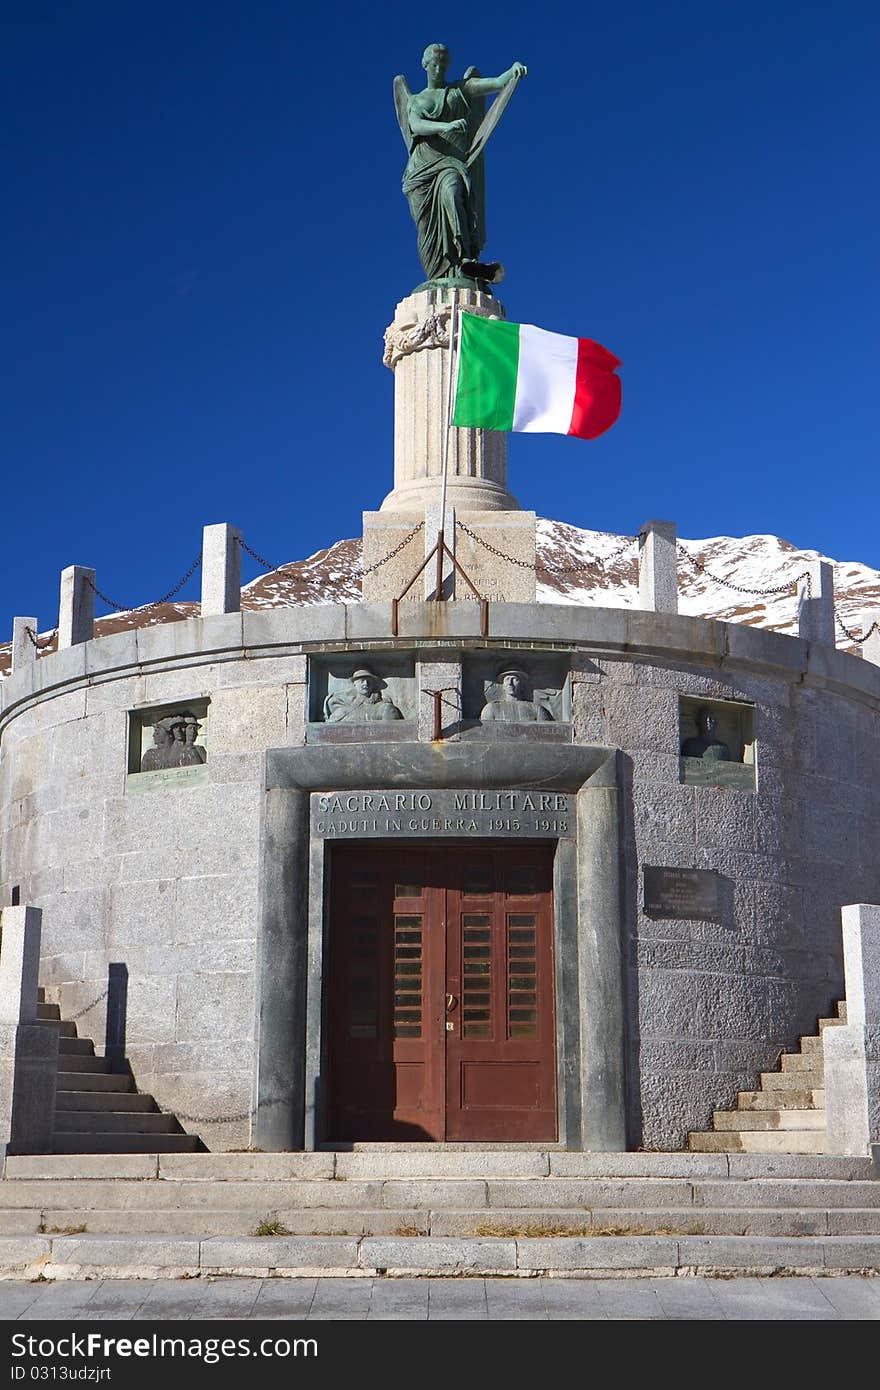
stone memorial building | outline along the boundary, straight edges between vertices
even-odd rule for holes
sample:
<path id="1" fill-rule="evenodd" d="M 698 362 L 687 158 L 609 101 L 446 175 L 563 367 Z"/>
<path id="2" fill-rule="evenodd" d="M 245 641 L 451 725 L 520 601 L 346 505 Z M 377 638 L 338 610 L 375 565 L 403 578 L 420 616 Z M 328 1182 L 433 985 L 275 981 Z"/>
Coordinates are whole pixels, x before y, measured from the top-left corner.
<path id="1" fill-rule="evenodd" d="M 241 533 L 225 522 L 204 528 L 201 616 L 94 636 L 94 571 L 77 566 L 63 571 L 56 650 L 38 651 L 35 618 L 16 618 L 11 675 L 0 686 L 0 994 L 5 1137 L 12 1152 L 302 1150 L 369 1141 L 539 1145 L 583 1151 L 680 1150 L 834 1009 L 845 992 L 841 908 L 880 901 L 880 666 L 836 649 L 829 566 L 817 563 L 801 582 L 799 636 L 678 614 L 674 525 L 640 518 L 638 608 L 536 602 L 535 518 L 507 490 L 505 433 L 447 427 L 452 329 L 462 312 L 503 319 L 494 263 L 447 264 L 450 251 L 437 241 L 427 283 L 399 303 L 384 340 L 395 396 L 393 489 L 363 521 L 361 600 L 241 612 Z M 396 88 L 406 148 L 415 150 L 445 71 L 441 45 L 426 50 L 427 95 Z M 411 153 L 405 182 L 422 249 L 432 237 L 420 191 L 428 165 Z M 456 92 L 510 89 L 526 72 L 518 63 L 499 79 L 466 78 Z"/>
<path id="2" fill-rule="evenodd" d="M 206 527 L 201 617 L 94 638 L 92 571 L 64 572 L 57 651 L 38 656 L 18 620 L 13 673 L 0 687 L 0 814 L 3 900 L 42 910 L 39 986 L 64 1021 L 121 1087 L 99 1101 L 107 1125 L 133 1145 L 172 1147 L 194 1136 L 209 1149 L 289 1150 L 362 1140 L 537 1142 L 584 1150 L 677 1149 L 765 1070 L 844 993 L 840 907 L 880 899 L 880 669 L 834 647 L 821 566 L 802 596 L 799 638 L 676 613 L 674 528 L 650 521 L 641 532 L 639 610 L 535 603 L 535 520 L 506 490 L 504 435 L 453 430 L 445 534 L 480 603 L 446 554 L 442 600 L 434 600 L 434 561 L 411 583 L 435 542 L 442 429 L 435 402 L 446 388 L 449 294 L 424 290 L 400 304 L 386 341 L 396 389 L 395 487 L 364 520 L 363 601 L 240 613 L 239 534 L 229 525 Z M 43 1147 L 85 1148 L 102 1132 L 94 1092 L 76 1090 L 63 1058 L 40 1094 L 59 1107 Z M 128 1109 L 133 1092 L 151 1095 L 177 1132 L 140 1135 Z M 479 313 L 504 313 L 489 293 L 474 291 L 458 300 Z M 18 1058 L 39 1079 L 45 1057 Z"/>

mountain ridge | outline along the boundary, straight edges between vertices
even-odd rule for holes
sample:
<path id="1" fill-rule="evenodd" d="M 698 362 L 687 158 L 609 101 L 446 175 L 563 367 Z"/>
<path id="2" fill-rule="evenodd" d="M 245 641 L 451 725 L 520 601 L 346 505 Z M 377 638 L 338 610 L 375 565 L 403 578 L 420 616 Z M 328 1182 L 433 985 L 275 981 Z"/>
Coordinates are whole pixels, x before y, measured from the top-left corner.
<path id="1" fill-rule="evenodd" d="M 880 609 L 880 571 L 855 561 L 836 561 L 817 551 L 800 549 L 780 537 L 759 534 L 745 537 L 715 537 L 679 540 L 679 610 L 682 614 L 744 624 L 790 634 L 798 632 L 795 583 L 809 561 L 822 560 L 833 565 L 838 646 L 852 651 Z M 637 539 L 541 518 L 537 523 L 537 602 L 638 609 Z M 360 539 L 342 539 L 302 560 L 288 562 L 248 582 L 242 589 L 242 611 L 258 611 L 280 607 L 360 601 Z M 200 613 L 197 600 L 148 604 L 95 618 L 95 636 L 186 619 Z M 0 677 L 10 674 L 11 643 L 0 644 Z M 54 630 L 40 634 L 40 645 L 54 650 Z"/>

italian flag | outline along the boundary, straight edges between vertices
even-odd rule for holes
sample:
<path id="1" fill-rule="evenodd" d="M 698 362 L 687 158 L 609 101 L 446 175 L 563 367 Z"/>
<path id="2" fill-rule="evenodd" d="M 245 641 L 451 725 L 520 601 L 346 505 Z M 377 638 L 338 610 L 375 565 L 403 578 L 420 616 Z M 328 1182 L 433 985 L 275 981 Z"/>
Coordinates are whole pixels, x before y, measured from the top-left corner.
<path id="1" fill-rule="evenodd" d="M 458 369 L 453 423 L 459 427 L 521 432 L 555 432 L 592 440 L 616 422 L 621 408 L 621 382 L 615 371 L 621 362 L 605 348 L 589 339 L 564 336 L 526 324 L 516 324 L 461 312 Z"/>

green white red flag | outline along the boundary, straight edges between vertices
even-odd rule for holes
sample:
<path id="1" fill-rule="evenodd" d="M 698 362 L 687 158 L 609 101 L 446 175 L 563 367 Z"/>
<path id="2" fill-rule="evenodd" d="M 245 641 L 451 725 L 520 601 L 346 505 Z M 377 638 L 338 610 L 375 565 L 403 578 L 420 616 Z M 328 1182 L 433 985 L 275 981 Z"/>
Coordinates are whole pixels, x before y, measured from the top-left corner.
<path id="1" fill-rule="evenodd" d="M 516 324 L 462 312 L 460 326 L 457 383 L 453 420 L 455 426 L 519 432 L 553 432 L 594 439 L 615 424 L 621 408 L 621 382 L 615 371 L 621 361 L 593 340 L 560 335 L 526 324 Z"/>

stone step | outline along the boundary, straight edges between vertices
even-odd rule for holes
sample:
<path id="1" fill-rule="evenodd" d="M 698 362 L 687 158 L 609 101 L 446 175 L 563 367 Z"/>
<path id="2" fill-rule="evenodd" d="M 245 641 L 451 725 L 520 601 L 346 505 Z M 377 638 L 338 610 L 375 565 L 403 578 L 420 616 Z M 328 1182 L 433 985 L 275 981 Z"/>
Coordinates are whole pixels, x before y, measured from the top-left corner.
<path id="1" fill-rule="evenodd" d="M 98 1133 L 123 1132 L 132 1133 L 181 1133 L 179 1123 L 173 1115 L 160 1112 L 95 1110 L 56 1110 L 55 1132 Z"/>
<path id="2" fill-rule="evenodd" d="M 59 1071 L 66 1073 L 103 1073 L 111 1071 L 111 1063 L 104 1057 L 98 1057 L 93 1054 L 74 1052 L 59 1055 Z M 116 1073 L 123 1075 L 128 1075 L 128 1073 Z"/>
<path id="3" fill-rule="evenodd" d="M 764 1236 L 670 1235 L 479 1238 L 406 1235 L 286 1237 L 129 1235 L 84 1234 L 0 1236 L 0 1270 L 7 1278 L 80 1279 L 130 1278 L 136 1268 L 154 1277 L 288 1274 L 419 1276 L 481 1276 L 493 1274 L 532 1276 L 542 1273 L 670 1276 L 704 1271 L 713 1274 L 857 1273 L 880 1265 L 880 1238 L 867 1236 Z"/>
<path id="4" fill-rule="evenodd" d="M 715 1131 L 764 1131 L 813 1130 L 825 1132 L 826 1122 L 824 1109 L 799 1108 L 780 1108 L 780 1109 L 720 1111 L 716 1110 L 713 1116 L 713 1127 Z"/>
<path id="5" fill-rule="evenodd" d="M 784 1052 L 780 1060 L 780 1066 L 783 1073 L 796 1072 L 810 1072 L 823 1070 L 823 1065 L 821 1053 L 817 1056 L 810 1053 L 794 1053 Z"/>
<path id="6" fill-rule="evenodd" d="M 823 1069 L 819 1068 L 788 1070 L 777 1072 L 760 1073 L 760 1089 L 766 1091 L 792 1089 L 803 1090 L 822 1089 L 824 1085 Z"/>
<path id="7" fill-rule="evenodd" d="M 391 1141 L 348 1141 L 338 1144 L 328 1142 L 320 1145 L 320 1151 L 338 1153 L 424 1153 L 429 1152 L 456 1153 L 494 1153 L 567 1152 L 562 1142 L 531 1141 L 517 1142 L 491 1141 L 449 1141 L 395 1140 Z"/>
<path id="8" fill-rule="evenodd" d="M 56 1021 L 60 1020 L 60 1007 L 56 1004 L 48 1004 L 44 1002 L 38 1002 L 36 1009 L 36 1016 L 38 1020 L 45 1020 Z"/>
<path id="9" fill-rule="evenodd" d="M 42 1179 L 15 1178 L 0 1183 L 0 1209 L 74 1210 L 84 1214 L 90 1210 L 145 1211 L 188 1210 L 194 1212 L 243 1209 L 265 1213 L 330 1209 L 361 1213 L 369 1210 L 494 1211 L 516 1209 L 551 1213 L 560 1209 L 609 1212 L 617 1209 L 640 1212 L 688 1209 L 698 1216 L 706 1209 L 774 1210 L 778 1209 L 821 1210 L 868 1209 L 880 1212 L 880 1182 L 860 1179 L 840 1180 L 756 1178 L 687 1181 L 679 1179 L 424 1180 L 373 1182 L 304 1179 L 285 1181 L 184 1181 L 122 1178 Z M 94 1172 L 103 1158 L 104 1171 L 148 1171 L 156 1155 L 114 1153 L 77 1155 L 84 1166 L 89 1158 Z M 47 1155 L 46 1165 L 64 1155 Z M 146 1165 L 144 1169 L 130 1167 L 136 1160 Z"/>
<path id="10" fill-rule="evenodd" d="M 134 1090 L 133 1078 L 128 1074 L 68 1069 L 66 1066 L 58 1072 L 58 1090 L 67 1092 L 84 1091 L 126 1092 Z"/>
<path id="11" fill-rule="evenodd" d="M 37 1018 L 36 1022 L 47 1026 L 54 1026 L 58 1031 L 60 1039 L 77 1037 L 77 1028 L 75 1023 L 62 1020 L 59 1022 L 56 1020 Z"/>
<path id="12" fill-rule="evenodd" d="M 65 1057 L 79 1055 L 94 1056 L 94 1045 L 91 1039 L 67 1035 L 62 1035 L 59 1039 L 59 1057 Z"/>
<path id="13" fill-rule="evenodd" d="M 59 1089 L 56 1094 L 56 1115 L 63 1111 L 117 1111 L 150 1112 L 159 1110 L 152 1096 L 132 1091 L 128 1092 L 110 1091 L 64 1090 Z"/>
<path id="14" fill-rule="evenodd" d="M 820 1130 L 752 1130 L 693 1133 L 689 1134 L 689 1148 L 695 1152 L 726 1152 L 824 1154 L 826 1143 L 825 1126 Z"/>
<path id="15" fill-rule="evenodd" d="M 837 1011 L 839 1019 L 845 1025 L 847 1021 L 847 1007 L 846 1000 L 842 1000 L 837 1002 Z"/>
<path id="16" fill-rule="evenodd" d="M 646 1209 L 594 1208 L 587 1211 L 576 1209 L 516 1208 L 485 1211 L 429 1211 L 427 1234 L 451 1236 L 546 1236 L 564 1234 L 624 1235 L 657 1234 L 792 1236 L 831 1235 L 880 1235 L 880 1210 L 858 1208 L 842 1210 L 786 1208 L 683 1208 Z"/>
<path id="17" fill-rule="evenodd" d="M 874 1174 L 871 1158 L 834 1155 L 797 1155 L 699 1154 L 685 1151 L 597 1153 L 570 1151 L 549 1153 L 550 1176 L 555 1180 L 589 1179 L 594 1185 L 612 1181 L 625 1191 L 628 1180 L 644 1180 L 645 1191 L 656 1191 L 666 1183 L 742 1183 L 748 1180 L 796 1181 L 808 1185 L 819 1181 L 836 1184 L 835 1190 L 845 1191 L 847 1182 L 868 1183 L 870 1190 L 880 1192 L 880 1183 L 869 1183 Z M 136 1156 L 112 1158 L 92 1155 L 8 1156 L 4 1166 L 5 1181 L 122 1179 L 135 1180 L 157 1179 L 178 1184 L 183 1192 L 202 1183 L 235 1183 L 246 1193 L 250 1182 L 263 1183 L 330 1180 L 333 1186 L 342 1186 L 336 1165 L 344 1155 L 325 1151 L 210 1153 L 156 1157 Z M 458 1156 L 460 1160 L 471 1157 L 481 1165 L 479 1171 L 463 1166 L 457 1174 L 464 1181 L 485 1181 L 485 1153 Z M 147 1096 L 106 1097 L 121 1105 L 128 1100 L 150 1100 Z M 392 1180 L 403 1180 L 407 1174 L 396 1171 Z M 433 1176 L 422 1172 L 417 1181 Z M 444 1180 L 454 1188 L 448 1172 Z"/>
<path id="18" fill-rule="evenodd" d="M 52 1146 L 54 1153 L 89 1154 L 171 1153 L 199 1151 L 203 1146 L 198 1136 L 185 1134 L 97 1132 L 57 1132 L 53 1133 Z"/>
<path id="19" fill-rule="evenodd" d="M 755 1111 L 789 1109 L 817 1109 L 824 1110 L 825 1100 L 825 1089 L 807 1090 L 787 1090 L 778 1088 L 772 1091 L 739 1092 L 737 1099 L 737 1106 L 740 1111 Z"/>
<path id="20" fill-rule="evenodd" d="M 796 1208 L 778 1210 L 665 1208 L 653 1210 L 628 1209 L 506 1209 L 484 1210 L 370 1209 L 359 1211 L 325 1209 L 268 1211 L 247 1207 L 210 1210 L 89 1210 L 53 1208 L 0 1210 L 0 1235 L 70 1232 L 84 1226 L 87 1234 L 219 1236 L 254 1236 L 259 1226 L 276 1223 L 291 1235 L 423 1235 L 469 1237 L 539 1237 L 591 1235 L 752 1235 L 761 1236 L 880 1235 L 880 1211 L 852 1209 L 841 1212 L 819 1208 L 803 1211 Z"/>
<path id="21" fill-rule="evenodd" d="M 821 1036 L 815 1035 L 804 1035 L 799 1040 L 800 1055 L 807 1057 L 812 1057 L 817 1060 L 817 1064 L 821 1064 L 821 1060 L 823 1056 L 823 1046 Z"/>

